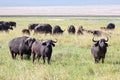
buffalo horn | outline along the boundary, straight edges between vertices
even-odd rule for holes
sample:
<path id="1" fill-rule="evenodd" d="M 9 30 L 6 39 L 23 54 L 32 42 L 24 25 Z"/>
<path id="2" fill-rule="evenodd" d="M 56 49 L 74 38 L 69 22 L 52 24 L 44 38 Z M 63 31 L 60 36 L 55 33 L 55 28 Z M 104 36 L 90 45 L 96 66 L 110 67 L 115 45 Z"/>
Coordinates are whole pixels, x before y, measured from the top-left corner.
<path id="1" fill-rule="evenodd" d="M 107 42 L 108 42 L 109 38 L 107 36 L 107 40 L 104 41 Z"/>
<path id="2" fill-rule="evenodd" d="M 94 40 L 94 36 L 92 40 L 93 42 L 97 42 L 98 41 Z"/>
<path id="3" fill-rule="evenodd" d="M 57 42 L 57 38 L 56 41 L 54 41 L 52 40 L 53 43 L 56 43 Z"/>

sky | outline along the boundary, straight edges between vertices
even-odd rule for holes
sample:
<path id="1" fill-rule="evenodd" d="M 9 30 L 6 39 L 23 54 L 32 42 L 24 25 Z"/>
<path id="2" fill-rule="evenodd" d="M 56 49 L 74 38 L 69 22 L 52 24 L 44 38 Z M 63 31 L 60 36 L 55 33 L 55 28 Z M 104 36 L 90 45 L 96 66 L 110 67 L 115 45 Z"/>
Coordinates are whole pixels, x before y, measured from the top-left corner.
<path id="1" fill-rule="evenodd" d="M 0 0 L 0 7 L 7 7 L 16 6 L 14 7 L 19 6 L 73 6 L 88 5 L 120 5 L 120 0 Z"/>

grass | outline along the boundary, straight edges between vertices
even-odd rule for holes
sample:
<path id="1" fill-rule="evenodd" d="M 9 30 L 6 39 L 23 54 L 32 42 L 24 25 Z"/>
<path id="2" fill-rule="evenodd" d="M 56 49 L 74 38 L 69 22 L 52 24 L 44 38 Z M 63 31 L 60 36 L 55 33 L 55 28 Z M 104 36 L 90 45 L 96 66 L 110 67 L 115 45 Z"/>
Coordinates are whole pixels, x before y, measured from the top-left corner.
<path id="1" fill-rule="evenodd" d="M 0 32 L 0 80 L 119 80 L 120 78 L 119 73 L 120 75 L 120 51 L 119 47 L 120 43 L 120 37 L 119 39 L 120 33 L 120 17 L 0 17 L 0 20 L 9 21 L 16 21 L 17 23 L 17 27 L 13 29 L 15 30 L 8 32 L 10 33 Z M 22 36 L 21 30 L 24 28 L 27 28 L 29 23 L 48 23 L 52 25 L 52 26 L 59 25 L 64 29 L 66 30 L 63 35 L 53 35 L 55 36 L 41 34 L 35 35 L 33 35 L 33 31 L 30 37 L 34 37 L 37 39 L 54 39 L 52 40 L 58 39 L 58 41 L 53 49 L 53 52 L 51 61 L 51 65 L 46 64 L 42 64 L 42 58 L 39 63 L 36 59 L 35 64 L 32 64 L 32 60 L 21 60 L 19 56 L 18 55 L 16 60 L 12 60 L 8 47 L 8 41 L 13 38 L 18 36 Z M 116 24 L 116 29 L 112 31 L 103 31 L 107 33 L 111 33 L 111 37 L 109 37 L 110 39 L 108 43 L 109 45 L 104 64 L 100 63 L 99 64 L 95 64 L 93 58 L 91 54 L 90 49 L 92 42 L 92 37 L 94 37 L 90 34 L 84 33 L 84 35 L 69 35 L 67 32 L 67 27 L 72 24 L 75 25 L 76 29 L 77 29 L 79 25 L 83 25 L 84 28 L 93 29 L 98 29 L 102 26 L 106 26 L 106 25 L 111 22 L 112 22 Z M 96 39 L 102 38 L 100 37 L 96 37 Z M 101 36 L 104 37 L 105 39 L 105 36 Z"/>

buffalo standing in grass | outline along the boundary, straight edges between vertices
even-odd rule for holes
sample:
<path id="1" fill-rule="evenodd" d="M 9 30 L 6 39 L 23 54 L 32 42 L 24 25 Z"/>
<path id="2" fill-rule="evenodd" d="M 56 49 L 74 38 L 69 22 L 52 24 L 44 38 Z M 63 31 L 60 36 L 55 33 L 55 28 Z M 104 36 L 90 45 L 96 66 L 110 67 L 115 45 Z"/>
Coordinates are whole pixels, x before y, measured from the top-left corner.
<path id="1" fill-rule="evenodd" d="M 63 30 L 62 30 L 60 26 L 56 25 L 53 29 L 53 34 L 61 34 L 65 31 Z"/>
<path id="2" fill-rule="evenodd" d="M 104 63 L 105 55 L 107 51 L 108 44 L 105 42 L 109 42 L 107 41 L 109 40 L 107 36 L 107 40 L 103 39 L 98 40 L 94 40 L 94 36 L 92 40 L 93 42 L 93 44 L 91 48 L 91 52 L 94 58 L 95 62 L 95 63 L 99 63 L 99 62 L 102 58 L 102 63 Z"/>
<path id="3" fill-rule="evenodd" d="M 115 29 L 115 24 L 113 23 L 109 23 L 106 28 L 109 29 Z"/>
<path id="4" fill-rule="evenodd" d="M 72 25 L 71 24 L 68 28 L 68 33 L 71 34 L 75 34 L 75 30 L 76 31 L 74 26 Z"/>
<path id="5" fill-rule="evenodd" d="M 55 46 L 54 42 L 55 43 L 58 41 L 48 40 L 37 40 L 39 41 L 35 41 L 32 46 L 33 62 L 34 64 L 35 57 L 37 54 L 38 62 L 41 56 L 43 59 L 43 63 L 45 63 L 45 58 L 47 57 L 48 58 L 47 62 L 48 60 L 48 64 L 50 64 L 50 61 L 52 53 L 52 46 L 55 47 Z"/>
<path id="6" fill-rule="evenodd" d="M 52 31 L 52 28 L 50 24 L 41 24 L 37 25 L 34 29 L 34 33 L 43 33 L 47 34 L 50 33 L 51 35 Z"/>
<path id="7" fill-rule="evenodd" d="M 23 54 L 25 54 L 29 57 L 27 58 L 30 59 L 31 53 L 31 47 L 33 43 L 34 41 L 35 43 L 35 38 L 25 37 L 27 36 L 24 36 L 20 37 L 16 37 L 9 41 L 9 44 L 8 44 L 12 58 L 15 59 L 17 54 L 21 56 L 21 59 L 23 59 Z"/>
<path id="8" fill-rule="evenodd" d="M 0 26 L 0 31 L 10 32 L 9 31 L 9 29 L 12 30 L 14 29 L 8 24 L 6 23 L 1 23 Z"/>
<path id="9" fill-rule="evenodd" d="M 93 32 L 92 32 L 94 36 L 102 36 L 102 31 L 97 30 L 93 30 Z"/>
<path id="10" fill-rule="evenodd" d="M 29 24 L 28 28 L 30 31 L 34 30 L 34 28 L 39 24 Z"/>

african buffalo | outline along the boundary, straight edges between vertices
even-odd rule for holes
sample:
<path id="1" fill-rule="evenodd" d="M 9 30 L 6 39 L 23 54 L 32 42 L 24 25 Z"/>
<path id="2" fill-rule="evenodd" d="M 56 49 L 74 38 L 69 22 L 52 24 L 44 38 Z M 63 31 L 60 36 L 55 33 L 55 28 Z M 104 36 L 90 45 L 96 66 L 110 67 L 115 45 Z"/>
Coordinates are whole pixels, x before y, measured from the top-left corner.
<path id="1" fill-rule="evenodd" d="M 39 62 L 39 60 L 42 55 L 43 61 L 43 63 L 45 63 L 45 59 L 47 56 L 48 61 L 47 59 L 49 65 L 50 63 L 50 61 L 52 53 L 52 46 L 55 47 L 55 46 L 54 42 L 55 43 L 58 41 L 48 40 L 38 40 L 34 42 L 32 46 L 33 62 L 34 63 L 35 58 L 36 54 Z"/>
<path id="2" fill-rule="evenodd" d="M 109 29 L 115 29 L 115 24 L 113 23 L 109 23 L 106 28 Z"/>
<path id="3" fill-rule="evenodd" d="M 30 31 L 34 30 L 34 28 L 39 24 L 30 24 L 29 23 L 28 28 Z"/>
<path id="4" fill-rule="evenodd" d="M 83 30 L 84 30 L 82 26 L 79 26 L 77 33 L 79 36 L 80 34 L 83 35 Z"/>
<path id="5" fill-rule="evenodd" d="M 31 35 L 30 34 L 30 33 L 29 29 L 22 29 L 22 33 L 25 34 Z"/>
<path id="6" fill-rule="evenodd" d="M 71 24 L 68 28 L 68 30 L 67 30 L 69 34 L 75 34 L 75 30 L 76 31 L 74 26 L 72 25 Z"/>
<path id="7" fill-rule="evenodd" d="M 10 40 L 8 44 L 12 58 L 15 59 L 17 54 L 21 56 L 21 59 L 23 59 L 23 54 L 25 54 L 29 57 L 27 58 L 30 59 L 31 53 L 31 47 L 33 43 L 33 41 L 34 43 L 36 39 L 35 38 L 25 37 L 27 36 L 24 36 L 20 37 L 16 37 Z"/>
<path id="8" fill-rule="evenodd" d="M 109 42 L 107 41 L 109 40 L 107 36 L 107 40 L 103 39 L 103 38 L 99 40 L 94 40 L 94 36 L 92 40 L 93 42 L 93 44 L 91 48 L 91 52 L 94 58 L 95 62 L 95 63 L 99 63 L 99 62 L 102 58 L 102 63 L 104 63 L 105 55 L 107 51 L 108 44 L 105 42 Z"/>
<path id="9" fill-rule="evenodd" d="M 97 30 L 93 30 L 93 32 L 92 32 L 94 36 L 101 36 L 102 35 L 102 31 Z"/>
<path id="10" fill-rule="evenodd" d="M 41 24 L 37 25 L 34 29 L 34 33 L 46 33 L 44 34 L 50 33 L 51 35 L 52 31 L 52 28 L 50 24 Z"/>
<path id="11" fill-rule="evenodd" d="M 10 26 L 12 26 L 16 27 L 16 22 L 10 21 L 9 22 Z"/>
<path id="12" fill-rule="evenodd" d="M 13 30 L 13 28 L 9 25 L 6 23 L 1 23 L 0 26 L 0 31 L 3 31 L 8 32 L 10 30 L 8 29 Z"/>
<path id="13" fill-rule="evenodd" d="M 61 34 L 66 30 L 62 30 L 60 26 L 56 25 L 57 26 L 54 26 L 53 30 L 53 34 Z"/>

